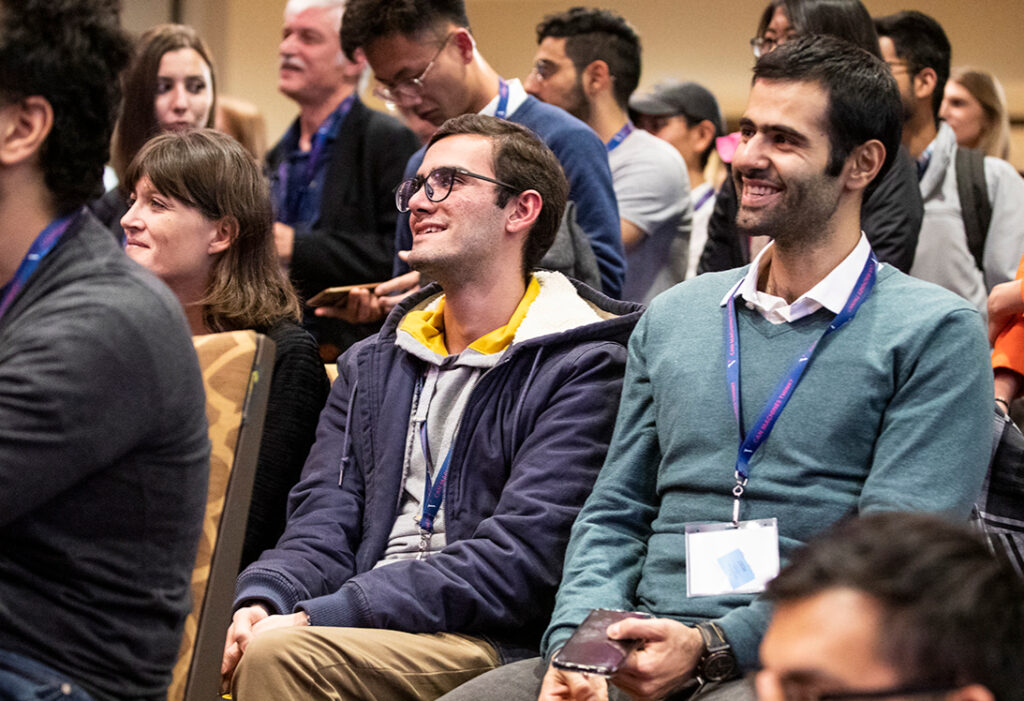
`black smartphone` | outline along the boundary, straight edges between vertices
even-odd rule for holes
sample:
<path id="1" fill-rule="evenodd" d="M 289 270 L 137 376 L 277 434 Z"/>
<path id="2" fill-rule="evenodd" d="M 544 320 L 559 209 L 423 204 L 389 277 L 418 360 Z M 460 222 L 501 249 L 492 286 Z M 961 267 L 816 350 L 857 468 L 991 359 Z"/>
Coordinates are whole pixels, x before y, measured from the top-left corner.
<path id="1" fill-rule="evenodd" d="M 556 654 L 552 660 L 554 666 L 565 670 L 609 676 L 617 671 L 631 651 L 639 647 L 642 641 L 638 639 L 616 640 L 607 637 L 606 630 L 610 625 L 625 618 L 649 618 L 649 614 L 606 609 L 594 609 L 575 631 L 566 644 Z"/>

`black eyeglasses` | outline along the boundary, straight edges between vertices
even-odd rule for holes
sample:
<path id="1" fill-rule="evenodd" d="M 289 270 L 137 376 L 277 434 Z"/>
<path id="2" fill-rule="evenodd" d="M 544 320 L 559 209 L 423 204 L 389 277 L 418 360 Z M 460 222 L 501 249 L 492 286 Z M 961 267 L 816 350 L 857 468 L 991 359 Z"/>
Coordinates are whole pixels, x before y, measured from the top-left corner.
<path id="1" fill-rule="evenodd" d="M 469 177 L 490 182 L 515 192 L 521 191 L 521 189 L 490 177 L 474 173 L 464 169 L 450 166 L 443 166 L 435 169 L 425 176 L 419 175 L 404 181 L 398 186 L 395 192 L 395 203 L 399 212 L 406 212 L 410 210 L 409 201 L 422 186 L 427 198 L 432 202 L 441 202 L 448 197 L 456 181 L 461 177 Z"/>
<path id="2" fill-rule="evenodd" d="M 425 78 L 450 40 L 456 34 L 453 32 L 448 34 L 433 57 L 424 69 L 418 76 L 400 81 L 391 87 L 379 84 L 372 90 L 375 96 L 399 106 L 410 107 L 420 102 L 423 92 Z"/>

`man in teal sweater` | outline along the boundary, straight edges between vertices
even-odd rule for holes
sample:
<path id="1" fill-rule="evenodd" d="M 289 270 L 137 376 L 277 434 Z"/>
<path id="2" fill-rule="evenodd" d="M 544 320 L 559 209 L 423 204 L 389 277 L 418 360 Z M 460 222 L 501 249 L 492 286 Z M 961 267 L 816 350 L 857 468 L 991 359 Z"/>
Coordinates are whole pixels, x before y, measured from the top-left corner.
<path id="1" fill-rule="evenodd" d="M 607 628 L 610 638 L 640 638 L 644 643 L 610 679 L 611 699 L 750 698 L 750 688 L 733 678 L 757 666 L 757 649 L 771 610 L 758 594 L 798 546 L 845 515 L 881 510 L 931 511 L 965 519 L 982 483 L 988 457 L 992 383 L 982 322 L 975 309 L 950 293 L 877 263 L 860 228 L 859 211 L 864 191 L 887 168 L 899 145 L 900 107 L 896 85 L 883 62 L 837 40 L 819 37 L 790 42 L 759 60 L 733 166 L 742 234 L 770 235 L 775 240 L 748 268 L 701 276 L 656 297 L 631 338 L 626 378 L 615 432 L 602 473 L 573 530 L 553 618 L 542 642 L 542 653 L 554 656 L 593 607 L 642 611 L 654 617 L 622 621 Z M 538 659 L 499 669 L 457 690 L 445 699 L 491 698 L 487 684 L 505 698 L 582 699 L 604 697 L 606 678 L 566 671 Z"/>

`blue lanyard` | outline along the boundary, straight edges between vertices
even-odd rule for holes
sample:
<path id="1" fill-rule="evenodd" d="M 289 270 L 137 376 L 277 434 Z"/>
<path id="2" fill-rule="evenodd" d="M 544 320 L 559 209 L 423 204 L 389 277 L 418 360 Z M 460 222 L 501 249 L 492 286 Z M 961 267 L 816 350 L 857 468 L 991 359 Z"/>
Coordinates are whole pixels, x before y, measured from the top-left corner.
<path id="1" fill-rule="evenodd" d="M 504 79 L 499 77 L 499 101 L 495 111 L 495 117 L 501 119 L 505 119 L 507 116 L 509 97 L 509 87 L 507 83 Z"/>
<path id="2" fill-rule="evenodd" d="M 606 148 L 609 153 L 619 146 L 634 130 L 634 124 L 630 121 L 629 121 L 606 143 Z"/>
<path id="3" fill-rule="evenodd" d="M 710 188 L 704 192 L 704 193 L 697 201 L 694 205 L 693 209 L 696 213 L 710 198 L 716 194 L 714 188 Z"/>
<path id="4" fill-rule="evenodd" d="M 324 151 L 331 135 L 336 133 L 336 126 L 343 120 L 354 104 L 355 93 L 343 100 L 338 106 L 319 127 L 313 137 L 303 176 L 302 189 L 308 188 L 312 183 L 325 157 Z M 278 167 L 278 181 L 281 192 L 277 199 L 284 211 L 278 214 L 278 218 L 283 221 L 294 222 L 300 215 L 300 207 L 301 195 L 294 196 L 289 199 L 289 159 L 285 158 Z"/>
<path id="5" fill-rule="evenodd" d="M 454 440 L 432 482 L 431 478 L 434 468 L 427 440 L 426 421 L 421 425 L 420 432 L 421 446 L 426 465 L 425 486 L 422 507 L 422 513 L 419 523 L 420 528 L 427 533 L 432 533 L 434 521 L 441 507 L 444 496 L 448 469 L 454 446 Z"/>
<path id="6" fill-rule="evenodd" d="M 40 263 L 52 250 L 60 240 L 79 211 L 53 221 L 37 236 L 26 255 L 19 265 L 13 278 L 0 289 L 0 319 L 4 316 L 16 297 L 24 287 L 35 271 Z"/>
<path id="7" fill-rule="evenodd" d="M 772 397 L 762 410 L 752 430 L 744 435 L 741 411 L 740 384 L 740 354 L 737 319 L 735 309 L 735 287 L 728 298 L 724 324 L 725 357 L 728 389 L 738 427 L 740 443 L 735 469 L 736 485 L 733 491 L 735 497 L 733 517 L 734 525 L 738 522 L 739 502 L 750 474 L 749 463 L 753 456 L 768 438 L 776 422 L 789 401 L 820 342 L 827 336 L 841 328 L 852 319 L 871 292 L 876 280 L 877 259 L 871 251 L 857 281 L 843 308 L 835 317 L 819 338 L 813 342 L 807 350 L 800 355 L 790 370 L 778 384 Z"/>

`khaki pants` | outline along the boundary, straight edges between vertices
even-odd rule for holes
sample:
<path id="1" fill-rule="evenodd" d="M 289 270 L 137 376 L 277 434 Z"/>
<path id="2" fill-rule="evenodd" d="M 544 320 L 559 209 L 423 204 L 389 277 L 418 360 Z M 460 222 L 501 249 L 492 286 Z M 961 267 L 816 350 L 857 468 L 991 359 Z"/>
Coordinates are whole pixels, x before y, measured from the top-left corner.
<path id="1" fill-rule="evenodd" d="M 247 648 L 232 679 L 232 697 L 239 701 L 309 699 L 342 701 L 404 701 L 433 700 L 466 681 L 499 665 L 499 658 L 494 648 L 483 640 L 456 634 L 412 634 L 387 630 L 331 627 L 299 627 L 271 630 L 254 638 Z"/>

